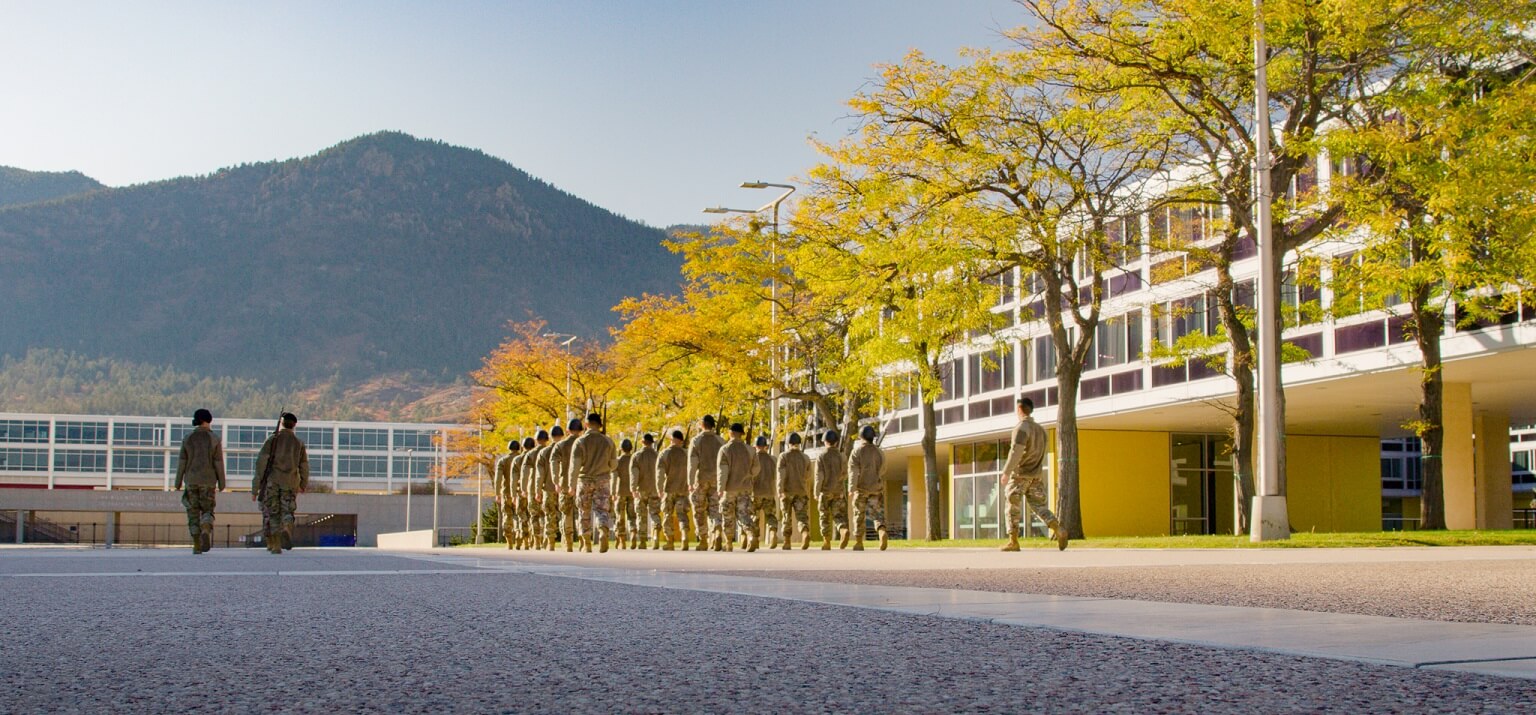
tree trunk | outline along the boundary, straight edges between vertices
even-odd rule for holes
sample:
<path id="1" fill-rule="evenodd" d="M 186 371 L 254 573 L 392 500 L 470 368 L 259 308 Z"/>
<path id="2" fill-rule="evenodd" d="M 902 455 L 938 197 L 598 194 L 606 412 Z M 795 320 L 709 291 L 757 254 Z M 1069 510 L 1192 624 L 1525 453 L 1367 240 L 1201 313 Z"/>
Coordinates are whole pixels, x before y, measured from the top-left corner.
<path id="1" fill-rule="evenodd" d="M 1057 377 L 1059 398 L 1058 403 L 1056 438 L 1058 484 L 1056 509 L 1058 518 L 1071 539 L 1085 539 L 1081 513 L 1079 471 L 1079 436 L 1077 418 L 1078 388 L 1082 371 L 1075 365 L 1069 362 L 1058 362 Z"/>
<path id="2" fill-rule="evenodd" d="M 1443 420 L 1443 381 L 1442 358 L 1440 341 L 1444 325 L 1444 315 L 1430 305 L 1428 288 L 1419 288 L 1412 297 L 1412 313 L 1415 338 L 1421 351 L 1421 396 L 1418 432 L 1421 442 L 1422 493 L 1420 507 L 1420 529 L 1442 530 L 1447 528 L 1444 509 Z"/>
<path id="3" fill-rule="evenodd" d="M 1251 523 L 1252 497 L 1254 493 L 1253 457 L 1254 453 L 1255 400 L 1252 343 L 1248 328 L 1242 323 L 1236 308 L 1234 292 L 1235 284 L 1230 273 L 1230 249 L 1217 264 L 1218 282 L 1215 293 L 1223 327 L 1228 336 L 1231 353 L 1231 372 L 1235 385 L 1235 402 L 1231 432 L 1234 487 L 1237 493 L 1237 514 L 1235 533 L 1240 535 L 1248 533 Z"/>
<path id="4" fill-rule="evenodd" d="M 936 412 L 933 401 L 926 391 L 921 406 L 923 435 L 922 442 L 925 477 L 924 481 L 927 494 L 927 519 L 928 539 L 933 540 L 943 539 L 940 479 L 938 465 L 936 441 Z"/>

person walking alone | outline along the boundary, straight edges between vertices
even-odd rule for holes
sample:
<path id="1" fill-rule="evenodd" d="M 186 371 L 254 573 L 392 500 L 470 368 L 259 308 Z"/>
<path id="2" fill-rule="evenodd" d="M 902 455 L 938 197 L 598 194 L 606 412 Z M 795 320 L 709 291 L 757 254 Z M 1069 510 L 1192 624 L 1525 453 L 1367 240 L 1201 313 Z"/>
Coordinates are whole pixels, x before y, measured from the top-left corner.
<path id="1" fill-rule="evenodd" d="M 1030 509 L 1045 522 L 1061 551 L 1068 547 L 1068 535 L 1057 518 L 1046 505 L 1046 475 L 1043 468 L 1047 447 L 1047 433 L 1032 417 L 1034 405 L 1030 398 L 1019 398 L 1016 402 L 1016 410 L 1019 420 L 1012 434 L 1009 455 L 1002 472 L 1008 480 L 1006 490 L 1007 504 L 1007 528 L 1009 540 L 1000 550 L 1007 552 L 1020 551 L 1019 535 L 1023 517 L 1023 504 L 1027 503 Z"/>

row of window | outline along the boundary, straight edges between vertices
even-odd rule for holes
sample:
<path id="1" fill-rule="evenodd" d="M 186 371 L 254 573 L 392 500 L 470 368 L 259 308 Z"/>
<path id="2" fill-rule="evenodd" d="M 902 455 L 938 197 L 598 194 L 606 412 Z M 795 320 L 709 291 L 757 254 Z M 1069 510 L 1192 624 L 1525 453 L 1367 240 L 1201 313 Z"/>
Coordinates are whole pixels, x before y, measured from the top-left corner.
<path id="1" fill-rule="evenodd" d="M 194 428 L 189 424 L 166 425 L 162 423 L 127 422 L 112 424 L 106 422 L 58 421 L 53 426 L 51 433 L 56 444 L 144 447 L 177 446 Z M 381 451 L 390 449 L 390 429 L 358 428 L 299 427 L 294 431 L 312 449 L 329 449 Z M 45 420 L 0 420 L 0 443 L 19 444 L 47 444 L 50 440 L 50 423 Z M 258 449 L 272 432 L 270 426 L 224 425 L 221 429 L 225 446 L 230 449 Z M 394 433 L 393 449 L 432 450 L 441 442 L 440 434 L 437 430 L 397 429 Z"/>

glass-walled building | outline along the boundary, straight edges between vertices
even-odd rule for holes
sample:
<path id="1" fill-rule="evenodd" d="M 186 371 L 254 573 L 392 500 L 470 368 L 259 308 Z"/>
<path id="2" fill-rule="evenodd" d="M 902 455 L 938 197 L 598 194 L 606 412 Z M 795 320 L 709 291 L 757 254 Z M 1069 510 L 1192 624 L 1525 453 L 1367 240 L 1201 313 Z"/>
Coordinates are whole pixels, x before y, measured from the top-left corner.
<path id="1" fill-rule="evenodd" d="M 181 440 L 194 429 L 187 418 L 0 413 L 0 486 L 50 488 L 169 489 L 173 486 Z M 463 425 L 444 424 L 301 421 L 294 431 L 307 446 L 313 483 L 341 492 L 386 493 L 397 491 L 409 483 L 424 483 L 458 463 L 448 435 L 471 430 Z M 250 489 L 258 450 L 274 428 L 273 420 L 215 419 L 213 427 L 223 440 L 229 489 Z"/>

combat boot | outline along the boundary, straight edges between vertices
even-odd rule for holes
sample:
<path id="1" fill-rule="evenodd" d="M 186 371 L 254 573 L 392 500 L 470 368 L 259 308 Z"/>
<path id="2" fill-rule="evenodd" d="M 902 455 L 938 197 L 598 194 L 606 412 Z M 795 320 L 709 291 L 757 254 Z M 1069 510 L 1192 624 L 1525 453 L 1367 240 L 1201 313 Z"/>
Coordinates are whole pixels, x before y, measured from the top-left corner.
<path id="1" fill-rule="evenodd" d="M 1064 527 L 1057 520 L 1053 520 L 1047 524 L 1052 535 L 1058 546 L 1058 550 L 1065 550 L 1068 545 L 1069 537 Z"/>
<path id="2" fill-rule="evenodd" d="M 1000 548 L 1000 551 L 1007 552 L 1016 552 L 1020 551 L 1020 547 L 1018 535 L 1012 532 L 1009 536 L 1009 542 Z"/>
<path id="3" fill-rule="evenodd" d="M 192 551 L 194 555 L 202 554 L 202 539 L 201 534 L 199 534 L 192 537 Z"/>
<path id="4" fill-rule="evenodd" d="M 808 529 L 803 531 L 802 530 L 800 550 L 808 550 L 810 543 L 810 534 Z M 788 540 L 786 537 L 786 542 L 785 549 L 788 550 L 789 546 Z"/>
<path id="5" fill-rule="evenodd" d="M 602 527 L 600 532 L 599 543 L 599 553 L 605 553 L 609 550 L 610 532 L 608 527 Z M 622 548 L 625 536 L 621 535 L 619 537 L 620 548 Z"/>
<path id="6" fill-rule="evenodd" d="M 282 553 L 279 537 L 276 535 L 269 535 L 264 539 L 269 553 L 277 555 L 281 555 Z"/>
<path id="7" fill-rule="evenodd" d="M 565 548 L 568 553 L 574 552 L 574 539 L 568 535 L 563 535 L 562 539 L 565 545 Z"/>
<path id="8" fill-rule="evenodd" d="M 285 527 L 280 534 L 280 546 L 283 551 L 292 550 L 291 527 Z"/>
<path id="9" fill-rule="evenodd" d="M 758 551 L 760 538 L 755 531 L 748 535 L 748 541 L 747 552 L 750 553 Z"/>
<path id="10" fill-rule="evenodd" d="M 852 549 L 854 551 L 864 551 L 864 538 L 861 532 L 854 541 Z"/>
<path id="11" fill-rule="evenodd" d="M 770 550 L 777 548 L 779 544 L 779 535 L 777 530 L 771 529 L 769 531 L 769 541 L 767 548 Z"/>
<path id="12" fill-rule="evenodd" d="M 581 546 L 581 551 L 585 553 L 592 553 L 592 538 L 588 535 L 583 535 L 579 537 Z"/>
<path id="13" fill-rule="evenodd" d="M 850 538 L 850 528 L 844 527 L 840 529 L 841 536 L 840 538 L 839 549 L 845 549 L 848 547 Z"/>
<path id="14" fill-rule="evenodd" d="M 883 526 L 878 528 L 879 546 L 879 550 L 884 551 L 888 549 L 888 530 Z"/>
<path id="15" fill-rule="evenodd" d="M 831 550 L 831 542 L 830 535 L 824 535 L 821 546 L 821 550 Z"/>

